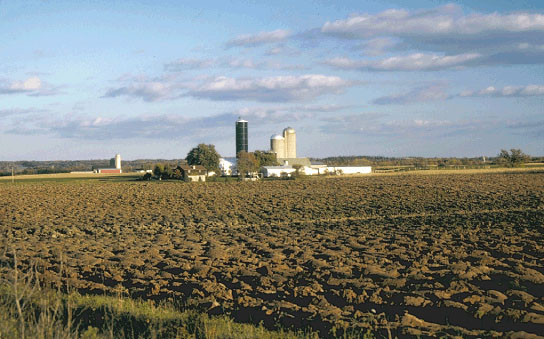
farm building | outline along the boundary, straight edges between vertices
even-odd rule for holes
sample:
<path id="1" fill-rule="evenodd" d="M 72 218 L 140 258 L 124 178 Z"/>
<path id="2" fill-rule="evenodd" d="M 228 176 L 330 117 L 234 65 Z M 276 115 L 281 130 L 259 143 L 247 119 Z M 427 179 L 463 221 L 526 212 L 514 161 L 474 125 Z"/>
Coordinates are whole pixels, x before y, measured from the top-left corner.
<path id="1" fill-rule="evenodd" d="M 369 166 L 327 166 L 326 169 L 329 173 L 344 174 L 368 174 L 372 172 L 371 167 Z"/>
<path id="2" fill-rule="evenodd" d="M 232 175 L 232 171 L 233 163 L 223 158 L 220 158 L 219 161 L 219 167 L 221 174 L 221 175 L 226 176 Z"/>
<path id="3" fill-rule="evenodd" d="M 262 171 L 263 177 L 280 177 L 283 175 L 287 175 L 289 176 L 297 170 L 291 166 L 286 165 L 288 166 L 263 166 Z"/>
<path id="4" fill-rule="evenodd" d="M 315 175 L 334 174 L 338 175 L 357 174 L 366 174 L 371 173 L 371 166 L 363 166 L 359 167 L 353 166 L 340 166 L 336 167 L 334 166 L 318 165 L 302 166 L 301 168 L 301 172 L 306 175 Z M 265 166 L 261 169 L 264 177 L 279 177 L 283 175 L 290 175 L 296 171 L 294 167 L 290 165 L 285 165 L 281 166 Z"/>
<path id="5" fill-rule="evenodd" d="M 97 173 L 104 174 L 118 174 L 122 173 L 121 161 L 121 157 L 120 154 L 116 154 L 114 158 L 110 159 L 110 168 L 105 168 L 93 170 Z"/>
<path id="6" fill-rule="evenodd" d="M 97 173 L 102 174 L 121 174 L 122 172 L 122 170 L 121 169 L 111 168 L 106 168 L 104 169 L 96 169 Z"/>
<path id="7" fill-rule="evenodd" d="M 201 165 L 181 165 L 176 168 L 181 172 L 183 178 L 188 181 L 206 181 L 207 172 L 206 168 Z"/>

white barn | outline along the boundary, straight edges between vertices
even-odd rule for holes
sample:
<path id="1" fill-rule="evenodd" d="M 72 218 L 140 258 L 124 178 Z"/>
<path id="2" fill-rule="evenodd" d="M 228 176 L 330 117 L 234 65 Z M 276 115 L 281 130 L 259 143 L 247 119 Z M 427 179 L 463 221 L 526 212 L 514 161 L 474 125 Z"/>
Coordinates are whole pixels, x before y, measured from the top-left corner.
<path id="1" fill-rule="evenodd" d="M 221 175 L 226 176 L 228 176 L 232 175 L 232 171 L 233 163 L 223 158 L 220 158 L 219 161 L 219 168 L 221 172 Z"/>
<path id="2" fill-rule="evenodd" d="M 371 167 L 369 166 L 335 166 L 315 165 L 310 166 L 305 166 L 301 168 L 301 172 L 306 175 L 315 175 L 334 174 L 339 175 L 362 174 L 368 174 L 372 172 Z M 261 171 L 263 173 L 263 177 L 281 177 L 283 173 L 283 175 L 287 175 L 289 176 L 295 172 L 297 172 L 295 168 L 289 165 L 284 165 L 282 166 L 264 166 Z"/>
<path id="3" fill-rule="evenodd" d="M 297 170 L 291 166 L 264 166 L 262 169 L 262 173 L 264 177 L 280 177 L 283 175 L 287 175 L 289 176 Z"/>

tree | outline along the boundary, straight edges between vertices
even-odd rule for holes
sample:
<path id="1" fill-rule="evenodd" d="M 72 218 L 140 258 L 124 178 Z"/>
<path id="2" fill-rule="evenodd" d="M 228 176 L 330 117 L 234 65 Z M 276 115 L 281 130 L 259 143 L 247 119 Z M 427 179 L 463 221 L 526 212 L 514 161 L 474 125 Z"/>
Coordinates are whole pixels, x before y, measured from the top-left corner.
<path id="1" fill-rule="evenodd" d="M 219 162 L 220 156 L 216 150 L 214 145 L 210 144 L 199 144 L 196 148 L 191 149 L 186 158 L 188 165 L 201 165 L 205 167 L 209 171 L 213 171 L 219 174 Z"/>
<path id="2" fill-rule="evenodd" d="M 264 151 L 256 150 L 253 154 L 258 163 L 257 167 L 260 168 L 264 166 L 276 166 L 280 164 L 277 161 L 276 155 L 275 153 L 271 153 Z"/>
<path id="3" fill-rule="evenodd" d="M 161 176 L 162 179 L 170 179 L 172 177 L 173 173 L 171 168 L 167 165 L 164 168 L 164 169 Z"/>
<path id="4" fill-rule="evenodd" d="M 178 179 L 179 180 L 183 179 L 183 176 L 181 171 L 180 168 L 177 168 L 173 169 L 171 177 L 174 179 Z"/>
<path id="5" fill-rule="evenodd" d="M 161 177 L 163 172 L 164 172 L 164 165 L 159 163 L 157 164 L 155 164 L 155 166 L 153 170 L 154 175 L 158 177 Z"/>
<path id="6" fill-rule="evenodd" d="M 530 157 L 522 152 L 520 149 L 510 149 L 510 153 L 506 150 L 502 149 L 498 156 L 498 163 L 504 165 L 508 167 L 516 167 L 528 161 Z"/>
<path id="7" fill-rule="evenodd" d="M 298 176 L 306 174 L 303 172 L 304 166 L 300 164 L 295 164 L 292 166 L 295 170 L 295 176 Z"/>
<path id="8" fill-rule="evenodd" d="M 243 151 L 242 151 L 237 154 L 237 166 L 238 172 L 240 177 L 245 177 L 247 174 L 252 173 L 257 171 L 259 167 L 258 164 L 257 160 L 253 154 Z"/>

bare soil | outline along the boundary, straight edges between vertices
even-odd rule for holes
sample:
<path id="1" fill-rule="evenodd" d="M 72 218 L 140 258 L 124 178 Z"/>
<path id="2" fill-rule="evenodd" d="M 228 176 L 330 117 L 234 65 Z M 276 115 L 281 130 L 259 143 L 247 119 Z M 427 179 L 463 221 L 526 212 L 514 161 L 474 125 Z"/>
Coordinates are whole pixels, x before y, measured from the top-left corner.
<path id="1" fill-rule="evenodd" d="M 97 182 L 0 184 L 0 236 L 4 250 L 2 261 L 9 260 L 13 246 L 24 266 L 37 263 L 43 278 L 50 282 L 78 289 L 82 293 L 124 293 L 136 298 L 171 301 L 214 314 L 228 314 L 240 321 L 298 328 L 311 327 L 324 333 L 350 327 L 370 328 L 399 335 L 524 336 L 544 334 L 544 173 L 496 173 L 481 174 L 377 176 L 293 181 L 188 184 L 175 182 Z M 61 261 L 66 270 L 58 274 Z"/>

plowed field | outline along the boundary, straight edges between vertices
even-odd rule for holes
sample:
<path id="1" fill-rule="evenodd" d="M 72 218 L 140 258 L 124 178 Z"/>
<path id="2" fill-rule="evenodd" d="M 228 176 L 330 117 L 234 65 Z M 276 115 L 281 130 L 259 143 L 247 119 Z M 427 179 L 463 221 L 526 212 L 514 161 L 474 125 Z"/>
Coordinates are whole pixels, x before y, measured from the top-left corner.
<path id="1" fill-rule="evenodd" d="M 544 333 L 544 173 L 539 173 L 383 176 L 246 183 L 100 182 L 0 184 L 0 230 L 4 261 L 12 254 L 6 250 L 13 246 L 24 266 L 35 262 L 45 280 L 69 285 L 83 293 L 124 293 L 136 298 L 168 300 L 215 314 L 226 313 L 241 321 L 316 329 L 325 335 L 334 328 L 367 327 L 399 335 L 525 336 Z M 59 275 L 59 262 L 67 269 Z"/>

